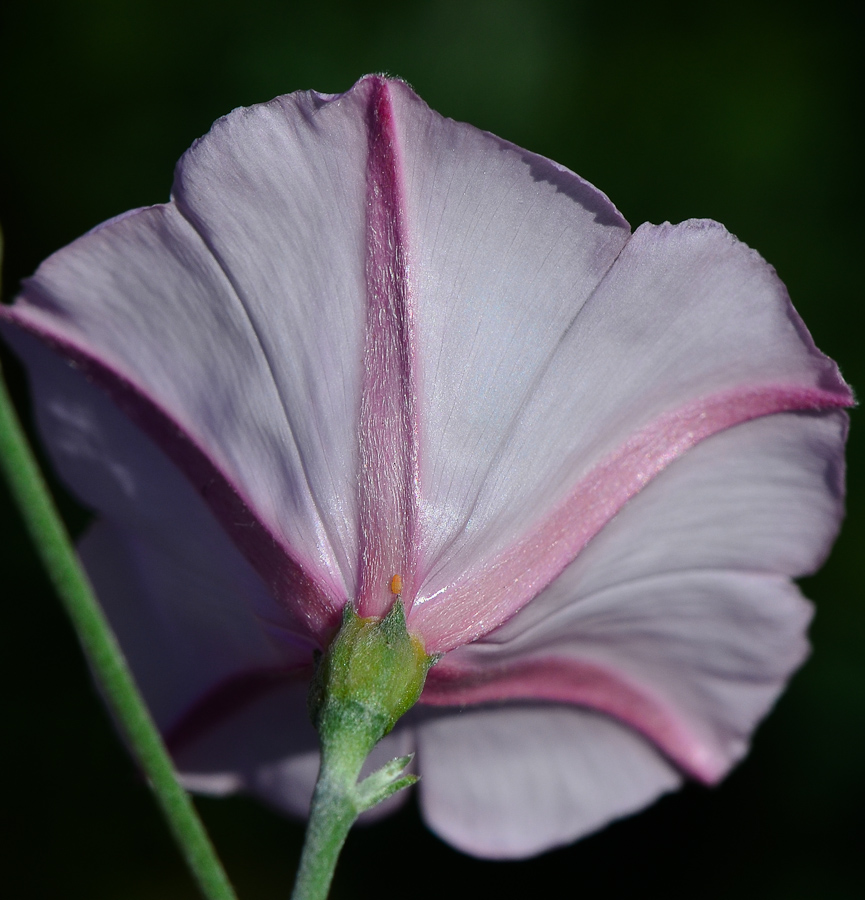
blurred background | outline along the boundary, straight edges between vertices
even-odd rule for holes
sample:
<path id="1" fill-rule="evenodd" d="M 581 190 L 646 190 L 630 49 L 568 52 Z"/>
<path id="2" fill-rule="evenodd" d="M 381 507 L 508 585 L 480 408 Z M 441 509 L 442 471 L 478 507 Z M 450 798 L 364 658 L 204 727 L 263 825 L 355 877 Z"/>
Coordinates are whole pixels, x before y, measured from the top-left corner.
<path id="1" fill-rule="evenodd" d="M 270 0 L 18 0 L 0 12 L 0 214 L 6 245 L 3 287 L 5 302 L 45 256 L 111 215 L 168 198 L 174 163 L 191 142 L 227 111 L 303 87 L 339 93 L 369 70 L 401 75 L 437 110 L 505 137 L 574 169 L 606 192 L 633 225 L 699 216 L 718 219 L 775 265 L 821 349 L 836 359 L 853 387 L 865 387 L 863 271 L 863 12 L 839 2 L 614 3 L 537 0 L 456 0 L 292 3 Z M 865 444 L 855 411 L 850 447 L 849 519 L 827 566 L 803 586 L 819 610 L 811 633 L 816 652 L 757 734 L 751 754 L 718 790 L 692 787 L 571 847 L 522 863 L 487 863 L 464 857 L 427 832 L 413 803 L 392 819 L 352 834 L 336 877 L 333 898 L 392 897 L 544 896 L 563 891 L 582 897 L 859 898 L 865 876 L 865 598 L 863 569 Z M 197 896 L 144 786 L 115 736 L 58 603 L 44 579 L 4 487 L 0 485 L 0 663 L 3 667 L 4 884 L 15 898 L 178 899 Z M 301 826 L 243 798 L 198 803 L 242 900 L 288 896 L 302 836 Z M 23 410 L 27 401 L 20 371 L 5 351 L 2 361 Z M 54 485 L 73 533 L 87 521 L 84 513 Z"/>

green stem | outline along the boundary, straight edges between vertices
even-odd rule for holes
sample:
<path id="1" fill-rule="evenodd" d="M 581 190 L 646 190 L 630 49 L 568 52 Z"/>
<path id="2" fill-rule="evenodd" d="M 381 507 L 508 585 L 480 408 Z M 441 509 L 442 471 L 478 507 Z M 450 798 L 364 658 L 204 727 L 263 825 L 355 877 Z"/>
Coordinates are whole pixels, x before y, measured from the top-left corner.
<path id="1" fill-rule="evenodd" d="M 92 592 L 18 420 L 0 372 L 0 463 L 36 548 L 63 603 L 108 700 L 153 790 L 176 840 L 204 896 L 210 900 L 236 900 L 236 896 L 218 859 L 190 798 L 176 780 L 173 765 L 108 623 Z"/>
<path id="2" fill-rule="evenodd" d="M 359 814 L 355 798 L 357 778 L 364 758 L 357 764 L 343 758 L 331 749 L 323 747 L 321 766 L 312 801 L 303 850 L 291 900 L 326 900 L 341 849 L 352 826 Z"/>

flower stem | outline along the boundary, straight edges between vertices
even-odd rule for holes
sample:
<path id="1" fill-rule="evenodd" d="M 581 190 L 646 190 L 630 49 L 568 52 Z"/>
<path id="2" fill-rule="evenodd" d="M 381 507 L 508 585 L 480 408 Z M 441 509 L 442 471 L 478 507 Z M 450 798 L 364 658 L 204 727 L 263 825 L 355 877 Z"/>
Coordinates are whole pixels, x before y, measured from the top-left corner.
<path id="1" fill-rule="evenodd" d="M 355 786 L 363 758 L 357 766 L 346 760 L 335 759 L 332 752 L 325 752 L 323 747 L 322 762 L 312 801 L 303 850 L 292 895 L 292 900 L 325 900 L 328 894 L 339 855 L 351 827 L 359 815 L 355 799 Z"/>
<path id="2" fill-rule="evenodd" d="M 86 578 L 21 427 L 0 372 L 0 463 L 30 535 L 69 616 L 107 698 L 148 780 L 172 832 L 204 896 L 210 900 L 236 900 L 236 896 L 190 799 L 176 779 L 172 762 L 136 685 L 120 648 Z"/>
<path id="3" fill-rule="evenodd" d="M 310 817 L 292 900 L 326 900 L 339 855 L 351 827 L 360 814 L 417 781 L 417 776 L 403 774 L 413 757 L 407 756 L 392 760 L 358 783 L 358 778 L 369 752 L 419 698 L 427 673 L 437 658 L 427 655 L 419 638 L 408 633 L 402 600 L 398 595 L 390 612 L 382 619 L 358 617 L 350 604 L 345 606 L 342 627 L 325 654 L 318 659 L 309 695 L 309 708 L 321 742 L 321 764 L 310 810 Z"/>

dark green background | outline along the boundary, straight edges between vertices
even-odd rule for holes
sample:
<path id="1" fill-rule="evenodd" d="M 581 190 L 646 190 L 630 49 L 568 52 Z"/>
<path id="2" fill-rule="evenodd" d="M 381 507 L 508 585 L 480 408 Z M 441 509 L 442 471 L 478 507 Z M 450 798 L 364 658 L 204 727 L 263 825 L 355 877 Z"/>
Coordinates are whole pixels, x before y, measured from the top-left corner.
<path id="1" fill-rule="evenodd" d="M 100 221 L 129 208 L 167 199 L 174 162 L 191 142 L 229 109 L 302 87 L 338 92 L 372 69 L 402 75 L 438 111 L 485 128 L 570 166 L 603 189 L 633 224 L 700 216 L 718 219 L 775 264 L 821 348 L 838 360 L 853 387 L 865 385 L 863 336 L 862 14 L 835 2 L 626 3 L 465 0 L 401 3 L 156 0 L 13 0 L 0 15 L 0 153 L 0 217 L 6 236 L 5 299 L 45 256 Z M 865 776 L 865 598 L 863 594 L 863 441 L 855 415 L 850 447 L 849 518 L 828 566 L 804 586 L 819 608 L 812 634 L 816 652 L 756 738 L 753 752 L 719 790 L 691 788 L 574 846 L 526 863 L 479 863 L 448 848 L 423 829 L 414 806 L 383 824 L 353 834 L 338 875 L 333 897 L 545 896 L 616 897 L 859 898 L 863 880 Z M 74 640 L 3 491 L 0 526 L 3 693 L 3 885 L 16 897 L 171 900 L 196 896 L 146 792 L 105 717 Z M 242 899 L 287 897 L 302 829 L 245 799 L 199 802 Z M 64 498 L 63 507 L 73 529 L 82 527 L 83 514 Z M 3 356 L 18 397 L 23 397 L 19 371 Z"/>

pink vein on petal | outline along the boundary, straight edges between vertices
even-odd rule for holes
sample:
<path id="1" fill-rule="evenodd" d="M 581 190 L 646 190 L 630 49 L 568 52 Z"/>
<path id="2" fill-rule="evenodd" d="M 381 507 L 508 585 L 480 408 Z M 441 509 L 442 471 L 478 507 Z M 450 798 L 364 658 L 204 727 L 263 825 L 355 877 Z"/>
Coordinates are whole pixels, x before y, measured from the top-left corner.
<path id="1" fill-rule="evenodd" d="M 586 707 L 608 714 L 640 732 L 682 769 L 703 782 L 715 784 L 724 774 L 730 765 L 722 754 L 692 732 L 675 712 L 648 691 L 630 682 L 621 675 L 598 664 L 561 657 L 522 660 L 489 667 L 470 666 L 446 657 L 430 671 L 420 702 L 432 706 L 470 705 L 508 700 L 526 699 L 563 703 Z"/>
<path id="2" fill-rule="evenodd" d="M 788 411 L 817 411 L 851 406 L 853 399 L 846 387 L 831 391 L 812 388 L 776 385 L 736 389 L 711 395 L 661 416 L 639 431 L 579 481 L 568 497 L 550 514 L 514 544 L 432 598 L 416 604 L 409 623 L 411 630 L 423 636 L 428 651 L 441 653 L 470 642 L 503 624 L 553 581 L 617 512 L 655 476 L 691 447 L 722 430 L 762 416 Z"/>
<path id="3" fill-rule="evenodd" d="M 394 574 L 402 576 L 404 604 L 411 607 L 416 555 L 418 444 L 413 365 L 412 313 L 402 205 L 402 167 L 397 138 L 394 111 L 387 82 L 375 76 L 367 80 L 370 87 L 369 114 L 369 152 L 367 176 L 367 318 L 364 353 L 364 376 L 360 418 L 359 514 L 360 518 L 360 581 L 357 609 L 362 616 L 383 616 L 394 602 L 389 585 Z"/>
<path id="4" fill-rule="evenodd" d="M 144 391 L 111 365 L 80 345 L 21 315 L 15 309 L 3 308 L 0 317 L 32 334 L 70 363 L 92 383 L 104 391 L 121 410 L 161 448 L 192 484 L 234 543 L 258 573 L 288 614 L 293 628 L 324 646 L 338 623 L 342 604 L 326 590 L 326 578 L 310 571 L 311 567 L 300 562 L 292 551 L 255 514 L 251 505 L 227 476 L 222 472 L 190 434 L 183 428 Z"/>

